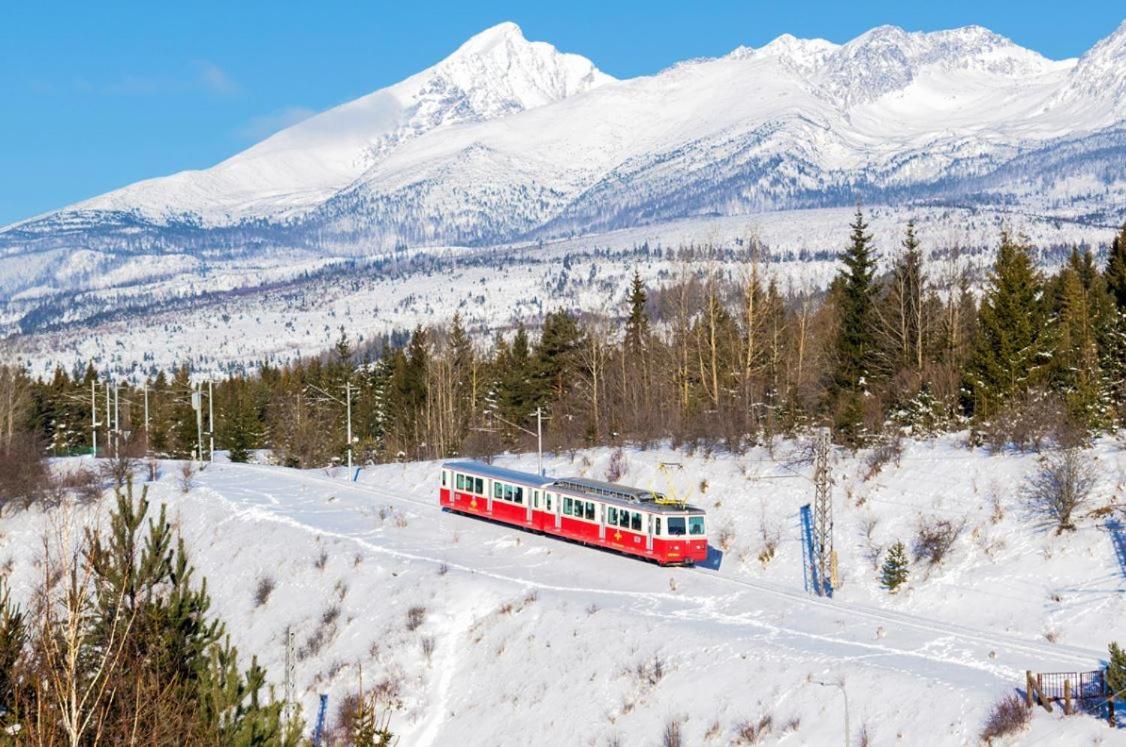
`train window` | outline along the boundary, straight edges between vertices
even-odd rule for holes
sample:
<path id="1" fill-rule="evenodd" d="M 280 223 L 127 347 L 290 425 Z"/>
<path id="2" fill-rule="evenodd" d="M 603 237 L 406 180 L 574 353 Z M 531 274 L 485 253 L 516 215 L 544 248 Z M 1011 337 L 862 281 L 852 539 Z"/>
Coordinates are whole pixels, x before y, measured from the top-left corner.
<path id="1" fill-rule="evenodd" d="M 447 474 L 445 470 L 441 470 L 441 486 L 446 488 L 447 484 Z"/>
<path id="2" fill-rule="evenodd" d="M 513 487 L 510 485 L 504 485 L 504 492 L 503 496 L 504 500 L 511 502 L 513 499 Z"/>
<path id="3" fill-rule="evenodd" d="M 642 531 L 642 525 L 641 514 L 634 512 L 631 516 L 631 529 L 634 531 Z"/>
<path id="4" fill-rule="evenodd" d="M 572 506 L 573 502 L 571 498 L 567 497 L 564 497 L 563 504 L 563 514 L 568 516 L 572 516 Z"/>
<path id="5" fill-rule="evenodd" d="M 656 517 L 655 522 L 654 535 L 660 535 L 662 527 L 662 521 L 660 517 Z"/>
<path id="6" fill-rule="evenodd" d="M 552 493 L 546 493 L 546 508 L 549 512 L 553 511 L 552 504 Z"/>
<path id="7" fill-rule="evenodd" d="M 464 490 L 464 476 L 461 474 L 456 474 L 456 489 L 460 490 Z"/>
<path id="8" fill-rule="evenodd" d="M 615 507 L 607 507 L 607 523 L 612 526 L 617 526 L 618 522 L 618 509 Z"/>
<path id="9" fill-rule="evenodd" d="M 629 518 L 630 512 L 624 510 L 620 512 L 619 523 L 620 527 L 629 529 Z"/>
<path id="10" fill-rule="evenodd" d="M 534 489 L 533 494 L 533 506 L 536 510 L 540 508 L 540 491 Z"/>
<path id="11" fill-rule="evenodd" d="M 516 487 L 514 490 L 514 496 L 516 504 L 523 504 L 523 487 Z"/>
<path id="12" fill-rule="evenodd" d="M 498 482 L 493 482 L 493 495 L 494 499 L 503 499 L 503 485 Z"/>
<path id="13" fill-rule="evenodd" d="M 700 516 L 689 517 L 689 535 L 704 535 L 704 518 Z"/>
<path id="14" fill-rule="evenodd" d="M 592 502 L 586 502 L 586 509 L 585 518 L 588 520 L 595 521 L 595 504 Z"/>
<path id="15" fill-rule="evenodd" d="M 683 536 L 685 533 L 686 526 L 684 517 L 669 517 L 667 520 L 667 531 L 670 536 Z"/>
<path id="16" fill-rule="evenodd" d="M 474 492 L 481 496 L 485 495 L 484 481 L 483 478 L 476 478 L 476 487 Z"/>

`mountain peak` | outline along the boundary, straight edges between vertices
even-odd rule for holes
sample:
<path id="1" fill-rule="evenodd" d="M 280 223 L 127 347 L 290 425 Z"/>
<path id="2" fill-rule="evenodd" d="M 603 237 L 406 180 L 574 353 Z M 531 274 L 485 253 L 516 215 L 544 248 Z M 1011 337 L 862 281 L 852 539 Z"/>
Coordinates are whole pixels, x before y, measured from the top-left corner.
<path id="1" fill-rule="evenodd" d="M 512 21 L 504 21 L 486 29 L 471 37 L 460 46 L 453 56 L 461 54 L 480 54 L 485 53 L 497 46 L 511 43 L 520 44 L 528 44 L 520 27 Z"/>

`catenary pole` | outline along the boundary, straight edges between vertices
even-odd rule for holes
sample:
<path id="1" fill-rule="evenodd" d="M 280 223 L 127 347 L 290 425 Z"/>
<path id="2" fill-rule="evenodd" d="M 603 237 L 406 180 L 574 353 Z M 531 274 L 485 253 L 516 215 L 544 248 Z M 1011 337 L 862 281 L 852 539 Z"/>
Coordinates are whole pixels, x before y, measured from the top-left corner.
<path id="1" fill-rule="evenodd" d="M 346 381 L 347 441 L 348 439 L 348 464 L 349 472 L 353 467 L 353 449 L 352 418 L 351 387 L 350 381 Z"/>
<path id="2" fill-rule="evenodd" d="M 209 461 L 214 462 L 214 448 L 215 444 L 214 429 L 213 396 L 213 381 L 208 379 L 208 403 L 209 411 L 208 415 L 209 447 Z"/>
<path id="3" fill-rule="evenodd" d="M 92 439 L 92 457 L 96 458 L 97 454 L 97 428 L 98 424 L 96 418 L 97 414 L 96 395 L 96 380 L 91 380 L 91 417 Z"/>

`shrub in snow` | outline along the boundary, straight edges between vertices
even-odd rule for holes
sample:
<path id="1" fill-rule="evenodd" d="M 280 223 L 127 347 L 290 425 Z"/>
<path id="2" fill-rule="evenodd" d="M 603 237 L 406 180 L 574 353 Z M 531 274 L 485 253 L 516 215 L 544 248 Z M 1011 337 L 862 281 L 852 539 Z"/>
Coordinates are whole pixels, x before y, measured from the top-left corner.
<path id="1" fill-rule="evenodd" d="M 256 607 L 260 607 L 266 604 L 272 592 L 275 588 L 275 583 L 273 579 L 268 576 L 261 577 L 257 584 L 254 597 Z"/>
<path id="2" fill-rule="evenodd" d="M 1096 482 L 1096 474 L 1092 463 L 1078 448 L 1068 448 L 1050 455 L 1044 459 L 1040 468 L 1028 478 L 1025 489 L 1026 497 L 1033 508 L 1056 523 L 1057 532 L 1075 529 L 1072 518 L 1075 511 L 1085 504 Z"/>
<path id="3" fill-rule="evenodd" d="M 606 473 L 607 482 L 618 482 L 628 471 L 628 464 L 623 449 L 619 447 L 611 453 L 609 464 Z"/>
<path id="4" fill-rule="evenodd" d="M 739 744 L 755 745 L 760 743 L 771 731 L 773 726 L 773 720 L 771 714 L 765 714 L 756 721 L 748 721 L 744 722 L 737 727 L 737 736 Z"/>
<path id="5" fill-rule="evenodd" d="M 426 608 L 421 606 L 411 606 L 407 613 L 406 627 L 408 631 L 413 631 L 419 628 L 424 622 L 426 614 Z"/>
<path id="6" fill-rule="evenodd" d="M 179 486 L 182 492 L 186 494 L 190 492 L 193 486 L 195 473 L 195 468 L 194 463 L 190 460 L 184 460 L 181 465 L 179 480 Z"/>
<path id="7" fill-rule="evenodd" d="M 882 568 L 881 579 L 882 583 L 889 591 L 894 592 L 907 580 L 909 572 L 905 546 L 901 540 L 890 548 Z"/>
<path id="8" fill-rule="evenodd" d="M 668 722 L 665 727 L 662 740 L 663 747 L 682 747 L 683 742 L 680 723 L 674 720 Z"/>
<path id="9" fill-rule="evenodd" d="M 1018 732 L 1026 728 L 1030 720 L 1030 712 L 1020 697 L 1015 694 L 1008 694 L 998 701 L 991 712 L 980 735 L 982 741 L 989 745 L 995 739 Z"/>
<path id="10" fill-rule="evenodd" d="M 963 530 L 965 525 L 965 519 L 957 522 L 946 519 L 921 519 L 915 536 L 913 551 L 916 560 L 925 560 L 932 566 L 939 564 L 948 553 Z"/>

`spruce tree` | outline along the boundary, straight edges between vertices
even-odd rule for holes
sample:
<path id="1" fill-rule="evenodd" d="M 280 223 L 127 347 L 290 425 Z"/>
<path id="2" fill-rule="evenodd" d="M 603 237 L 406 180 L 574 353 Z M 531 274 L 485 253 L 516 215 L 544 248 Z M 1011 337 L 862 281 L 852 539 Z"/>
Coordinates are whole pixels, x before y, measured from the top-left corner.
<path id="1" fill-rule="evenodd" d="M 1027 246 L 1015 240 L 1005 231 L 981 304 L 973 355 L 969 363 L 967 381 L 971 396 L 970 407 L 976 417 L 991 417 L 1010 399 L 1027 391 L 1040 381 L 1047 339 L 1042 278 L 1035 268 Z"/>
<path id="2" fill-rule="evenodd" d="M 921 370 L 924 362 L 926 325 L 925 320 L 925 304 L 926 282 L 923 266 L 923 257 L 912 220 L 907 227 L 901 253 L 897 257 L 891 269 L 886 296 L 882 299 L 880 316 L 882 337 L 888 352 L 887 356 L 889 373 L 907 369 Z"/>
<path id="3" fill-rule="evenodd" d="M 909 573 L 908 561 L 905 547 L 902 541 L 898 541 L 889 550 L 881 570 L 881 582 L 890 592 L 894 592 L 907 580 Z"/>
<path id="4" fill-rule="evenodd" d="M 1121 311 L 1126 311 L 1126 224 L 1124 224 L 1118 235 L 1114 237 L 1108 254 L 1106 266 L 1104 272 L 1104 277 L 1108 290 L 1114 299 L 1117 307 Z"/>
<path id="5" fill-rule="evenodd" d="M 1073 251 L 1069 262 L 1055 278 L 1053 323 L 1050 330 L 1052 350 L 1051 369 L 1053 386 L 1061 393 L 1074 422 L 1088 429 L 1096 428 L 1105 423 L 1108 409 L 1099 359 L 1099 329 L 1109 312 L 1102 301 L 1107 298 L 1101 279 L 1093 270 L 1089 253 Z"/>
<path id="6" fill-rule="evenodd" d="M 831 394 L 834 404 L 835 421 L 838 431 L 846 443 L 857 443 L 861 437 L 863 414 L 862 398 L 866 395 L 875 362 L 876 347 L 875 343 L 874 278 L 876 262 L 867 225 L 858 206 L 854 222 L 850 224 L 851 234 L 849 246 L 840 257 L 843 265 L 834 282 L 834 298 L 838 311 L 838 328 L 835 348 L 836 363 Z"/>
<path id="7" fill-rule="evenodd" d="M 1122 649 L 1117 642 L 1111 642 L 1108 647 L 1107 687 L 1110 693 L 1117 694 L 1118 699 L 1126 699 L 1126 650 Z"/>
<path id="8" fill-rule="evenodd" d="M 647 307 L 648 297 L 642 280 L 639 271 L 635 270 L 632 281 L 628 298 L 629 312 L 626 323 L 625 338 L 624 344 L 626 353 L 638 361 L 647 349 L 650 323 Z"/>
<path id="9" fill-rule="evenodd" d="M 536 349 L 534 371 L 536 405 L 542 405 L 553 400 L 559 400 L 563 395 L 575 382 L 578 362 L 577 353 L 582 341 L 582 336 L 575 318 L 570 313 L 561 310 L 547 315 L 544 321 L 540 339 Z"/>
<path id="10" fill-rule="evenodd" d="M 6 729 L 13 723 L 18 723 L 15 707 L 17 682 L 15 674 L 16 666 L 21 657 L 27 637 L 27 632 L 23 614 L 19 606 L 11 601 L 9 591 L 4 578 L 0 575 L 0 734 L 7 733 Z"/>
<path id="11" fill-rule="evenodd" d="M 1099 330 L 1100 361 L 1111 401 L 1121 408 L 1126 404 L 1126 224 L 1113 240 L 1103 275 L 1103 279 L 1110 303 Z"/>
<path id="12" fill-rule="evenodd" d="M 257 408 L 250 386 L 242 380 L 232 381 L 223 419 L 222 445 L 228 449 L 230 462 L 245 462 L 249 460 L 250 451 L 257 447 L 261 429 Z"/>

